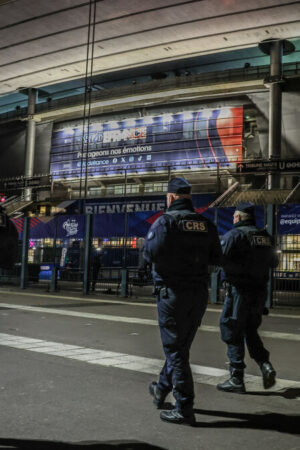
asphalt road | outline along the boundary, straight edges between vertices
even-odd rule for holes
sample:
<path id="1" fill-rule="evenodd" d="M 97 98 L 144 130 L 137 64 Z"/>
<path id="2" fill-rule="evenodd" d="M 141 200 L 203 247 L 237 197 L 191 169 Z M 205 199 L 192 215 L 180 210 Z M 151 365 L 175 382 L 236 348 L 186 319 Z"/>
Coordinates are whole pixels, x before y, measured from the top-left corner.
<path id="1" fill-rule="evenodd" d="M 148 393 L 148 384 L 156 379 L 163 361 L 155 304 L 124 301 L 114 298 L 82 298 L 78 295 L 69 296 L 36 292 L 0 289 L 0 394 L 1 398 L 0 419 L 0 449 L 24 449 L 133 448 L 156 448 L 186 450 L 253 449 L 293 450 L 300 449 L 300 364 L 299 360 L 300 340 L 300 309 L 275 309 L 265 318 L 261 329 L 264 341 L 271 354 L 271 360 L 278 373 L 278 381 L 275 387 L 268 391 L 263 390 L 259 368 L 247 357 L 246 395 L 228 394 L 217 391 L 214 385 L 227 378 L 226 347 L 220 340 L 218 325 L 220 306 L 208 308 L 203 323 L 197 334 L 191 351 L 196 393 L 195 409 L 197 424 L 195 428 L 165 423 L 161 421 Z M 169 395 L 168 402 L 174 401 Z"/>

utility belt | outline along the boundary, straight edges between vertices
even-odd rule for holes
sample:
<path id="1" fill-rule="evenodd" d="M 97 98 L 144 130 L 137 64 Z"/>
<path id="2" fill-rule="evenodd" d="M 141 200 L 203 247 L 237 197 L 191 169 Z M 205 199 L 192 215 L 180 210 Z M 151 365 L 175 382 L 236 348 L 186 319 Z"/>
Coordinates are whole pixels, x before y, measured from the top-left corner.
<path id="1" fill-rule="evenodd" d="M 163 296 L 161 297 L 165 299 L 169 298 L 169 296 L 168 287 L 163 285 L 161 286 L 155 286 L 154 289 L 153 294 L 157 296 Z"/>
<path id="2" fill-rule="evenodd" d="M 199 288 L 199 293 L 203 287 L 207 288 L 207 283 L 206 279 L 202 278 L 204 279 L 200 280 L 196 283 L 174 283 L 170 282 L 170 284 L 166 285 L 167 284 L 161 285 L 156 285 L 154 286 L 153 295 L 159 295 L 163 298 L 165 299 L 169 298 L 170 294 L 170 290 L 174 291 L 176 294 L 176 291 L 189 291 L 189 289 L 195 289 Z"/>
<path id="3" fill-rule="evenodd" d="M 232 289 L 233 287 L 237 289 L 237 290 L 241 292 L 245 291 L 249 292 L 253 292 L 259 291 L 263 289 L 266 289 L 266 283 L 262 284 L 257 284 L 254 289 L 253 287 L 253 283 L 249 284 L 239 283 L 232 283 L 227 281 L 223 281 L 223 286 L 227 295 L 231 295 L 232 293 Z"/>

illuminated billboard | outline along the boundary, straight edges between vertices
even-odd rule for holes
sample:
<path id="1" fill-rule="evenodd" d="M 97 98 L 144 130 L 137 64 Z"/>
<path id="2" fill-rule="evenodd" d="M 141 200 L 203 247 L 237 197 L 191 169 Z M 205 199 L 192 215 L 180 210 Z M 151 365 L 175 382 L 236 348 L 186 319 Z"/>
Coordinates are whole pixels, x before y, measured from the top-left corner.
<path id="1" fill-rule="evenodd" d="M 156 116 L 149 116 L 115 122 L 94 123 L 84 130 L 80 127 L 70 127 L 53 131 L 50 166 L 50 171 L 54 178 L 68 178 L 82 176 L 86 173 L 90 176 L 100 175 L 104 172 L 114 172 L 125 168 L 141 172 L 145 171 L 151 168 L 160 168 L 169 166 L 181 168 L 191 165 L 207 168 L 215 167 L 218 161 L 223 166 L 231 166 L 232 162 L 237 163 L 242 162 L 243 114 L 243 107 L 209 109 L 192 112 L 186 112 Z"/>

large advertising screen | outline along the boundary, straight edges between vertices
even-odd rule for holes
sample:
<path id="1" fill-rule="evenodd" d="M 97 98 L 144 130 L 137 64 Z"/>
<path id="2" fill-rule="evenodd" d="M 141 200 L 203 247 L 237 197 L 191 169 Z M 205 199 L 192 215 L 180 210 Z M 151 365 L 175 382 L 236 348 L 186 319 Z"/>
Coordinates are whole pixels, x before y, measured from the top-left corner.
<path id="1" fill-rule="evenodd" d="M 180 168 L 193 165 L 208 169 L 215 168 L 217 162 L 227 167 L 234 163 L 239 163 L 242 159 L 243 115 L 243 107 L 225 108 L 216 109 L 207 109 L 194 112 L 186 112 L 156 116 L 148 116 L 116 122 L 94 123 L 84 129 L 80 126 L 54 130 L 52 141 L 50 171 L 54 178 L 69 178 L 87 175 L 91 176 L 100 175 L 104 172 L 112 172 L 127 168 L 140 172 L 153 168 L 160 168 L 171 165 Z"/>

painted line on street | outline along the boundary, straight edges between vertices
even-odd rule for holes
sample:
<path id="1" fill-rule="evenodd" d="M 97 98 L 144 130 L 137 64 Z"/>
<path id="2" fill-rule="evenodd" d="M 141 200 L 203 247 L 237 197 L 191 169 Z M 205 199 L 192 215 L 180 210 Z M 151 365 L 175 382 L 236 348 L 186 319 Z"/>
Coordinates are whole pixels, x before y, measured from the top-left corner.
<path id="1" fill-rule="evenodd" d="M 81 302 L 100 304 L 116 304 L 123 305 L 138 306 L 156 308 L 156 303 L 143 302 L 135 301 L 137 302 L 132 302 L 125 300 L 100 299 L 88 298 L 81 298 L 69 296 L 64 296 L 44 294 L 40 294 L 32 293 L 17 291 L 9 291 L 0 289 L 0 293 L 11 295 L 17 295 L 29 297 L 35 297 L 46 298 L 51 300 L 54 299 L 69 300 Z M 300 319 L 300 315 L 291 314 L 269 313 L 267 317 L 277 318 Z M 223 310 L 219 308 L 211 308 L 207 307 L 206 311 L 220 314 Z"/>
<path id="2" fill-rule="evenodd" d="M 150 358 L 104 350 L 95 349 L 73 345 L 43 340 L 0 333 L 0 346 L 44 354 L 101 366 L 123 369 L 155 375 L 158 375 L 164 363 L 161 359 Z M 191 364 L 194 380 L 195 382 L 200 384 L 215 385 L 224 381 L 228 378 L 228 370 Z M 245 381 L 248 391 L 260 392 L 264 391 L 261 377 L 250 375 L 245 375 Z M 300 382 L 291 380 L 277 379 L 276 385 L 267 391 L 279 392 L 278 391 L 291 388 L 300 388 Z"/>
<path id="3" fill-rule="evenodd" d="M 105 303 L 125 305 L 153 307 L 156 308 L 156 304 L 154 303 L 135 302 L 131 302 L 123 300 L 101 299 L 82 298 L 69 296 L 52 295 L 46 294 L 41 294 L 25 292 L 13 291 L 9 291 L 0 289 L 0 294 L 2 293 L 10 295 L 17 295 L 29 297 L 35 297 L 46 298 L 51 300 L 54 299 L 69 300 L 82 302 L 93 303 Z"/>
<path id="4" fill-rule="evenodd" d="M 64 316 L 93 319 L 91 320 L 100 320 L 126 323 L 142 325 L 158 326 L 157 320 L 137 318 L 138 317 L 130 317 L 111 315 L 71 311 L 46 307 L 34 307 L 30 306 L 5 303 L 0 303 L 0 308 L 4 308 L 24 311 L 36 313 L 49 314 Z M 268 331 L 260 331 L 260 335 L 268 338 L 285 340 L 296 341 L 300 341 L 300 334 Z M 201 325 L 199 331 L 218 333 L 220 333 L 219 326 Z"/>

